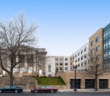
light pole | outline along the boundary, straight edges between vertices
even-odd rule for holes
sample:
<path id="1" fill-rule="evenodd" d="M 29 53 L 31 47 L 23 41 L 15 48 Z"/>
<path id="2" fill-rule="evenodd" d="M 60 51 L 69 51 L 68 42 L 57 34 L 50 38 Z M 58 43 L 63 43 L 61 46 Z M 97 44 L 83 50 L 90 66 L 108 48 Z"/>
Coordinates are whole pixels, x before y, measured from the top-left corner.
<path id="1" fill-rule="evenodd" d="M 72 64 L 76 66 L 74 66 L 75 70 L 75 86 L 74 91 L 77 91 L 76 86 L 76 72 L 77 64 L 79 63 L 74 63 Z"/>

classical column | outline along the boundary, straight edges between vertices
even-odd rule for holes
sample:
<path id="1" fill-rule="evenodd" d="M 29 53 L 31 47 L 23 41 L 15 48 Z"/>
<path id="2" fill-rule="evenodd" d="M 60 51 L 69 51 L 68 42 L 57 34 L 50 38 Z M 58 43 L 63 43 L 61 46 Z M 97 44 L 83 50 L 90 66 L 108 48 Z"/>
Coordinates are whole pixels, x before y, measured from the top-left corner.
<path id="1" fill-rule="evenodd" d="M 39 65 L 38 59 L 38 55 L 37 58 L 37 75 L 38 73 L 38 63 Z"/>
<path id="2" fill-rule="evenodd" d="M 27 73 L 27 56 L 25 54 L 25 63 L 24 72 Z"/>
<path id="3" fill-rule="evenodd" d="M 10 68 L 9 68 L 11 64 L 10 60 L 7 56 L 7 70 L 10 71 Z M 9 67 L 8 68 L 8 66 L 9 66 Z"/>
<path id="4" fill-rule="evenodd" d="M 19 73 L 19 64 L 15 66 L 16 69 L 15 73 Z M 18 55 L 16 58 L 16 62 L 18 62 Z"/>
<path id="5" fill-rule="evenodd" d="M 36 71 L 36 55 L 35 53 L 33 57 L 34 57 L 33 60 L 34 58 L 33 62 L 34 60 L 33 64 L 34 62 L 33 66 L 34 74 Z"/>

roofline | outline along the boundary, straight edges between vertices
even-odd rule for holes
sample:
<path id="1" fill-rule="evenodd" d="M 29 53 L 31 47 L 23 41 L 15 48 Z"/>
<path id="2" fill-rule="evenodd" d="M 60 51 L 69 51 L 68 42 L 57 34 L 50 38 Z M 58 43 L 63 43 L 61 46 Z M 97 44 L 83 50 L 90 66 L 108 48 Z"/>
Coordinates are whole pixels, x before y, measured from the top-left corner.
<path id="1" fill-rule="evenodd" d="M 101 29 L 104 29 L 102 27 L 96 31 L 93 35 L 89 37 L 89 39 L 94 35 Z"/>
<path id="2" fill-rule="evenodd" d="M 71 55 L 70 56 L 74 55 L 77 51 L 81 49 L 87 44 L 89 44 L 89 42 L 87 43 L 81 47 L 81 48 L 76 51 Z"/>

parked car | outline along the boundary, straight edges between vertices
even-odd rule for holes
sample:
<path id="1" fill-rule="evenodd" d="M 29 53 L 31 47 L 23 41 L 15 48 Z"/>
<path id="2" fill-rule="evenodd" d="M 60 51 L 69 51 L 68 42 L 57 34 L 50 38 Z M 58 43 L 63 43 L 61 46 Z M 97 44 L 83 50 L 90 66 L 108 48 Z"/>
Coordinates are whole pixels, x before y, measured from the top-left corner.
<path id="1" fill-rule="evenodd" d="M 14 93 L 22 92 L 24 90 L 22 88 L 15 86 L 7 86 L 3 88 L 0 88 L 0 93 L 5 92 L 16 92 Z"/>
<path id="2" fill-rule="evenodd" d="M 58 89 L 50 86 L 49 86 L 43 86 L 38 89 L 34 88 L 36 89 L 31 89 L 32 94 L 33 93 L 44 92 L 51 92 L 51 93 L 59 91 L 57 90 Z"/>

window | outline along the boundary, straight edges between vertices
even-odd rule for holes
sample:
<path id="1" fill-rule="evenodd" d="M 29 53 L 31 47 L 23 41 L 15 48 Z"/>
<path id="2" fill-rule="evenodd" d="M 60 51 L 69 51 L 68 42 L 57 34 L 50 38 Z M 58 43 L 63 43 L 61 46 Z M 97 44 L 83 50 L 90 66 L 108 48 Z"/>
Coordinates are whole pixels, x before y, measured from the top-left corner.
<path id="1" fill-rule="evenodd" d="M 42 86 L 41 89 L 45 89 L 45 86 Z"/>
<path id="2" fill-rule="evenodd" d="M 99 60 L 99 54 L 96 55 L 96 60 Z"/>
<path id="3" fill-rule="evenodd" d="M 28 72 L 31 73 L 32 71 L 32 67 L 28 67 Z"/>
<path id="4" fill-rule="evenodd" d="M 80 67 L 80 64 L 78 64 L 78 67 Z"/>
<path id="5" fill-rule="evenodd" d="M 42 60 L 39 60 L 39 65 L 42 65 Z"/>
<path id="6" fill-rule="evenodd" d="M 94 49 L 91 49 L 91 54 L 95 53 L 94 52 Z"/>
<path id="7" fill-rule="evenodd" d="M 47 86 L 44 87 L 48 88 L 52 88 L 53 87 Z"/>
<path id="8" fill-rule="evenodd" d="M 68 66 L 68 63 L 65 63 L 66 66 Z"/>
<path id="9" fill-rule="evenodd" d="M 72 61 L 72 56 L 71 59 Z"/>
<path id="10" fill-rule="evenodd" d="M 55 61 L 58 61 L 58 58 L 55 58 Z"/>
<path id="11" fill-rule="evenodd" d="M 13 68 L 13 72 L 17 71 L 16 70 L 16 68 Z"/>
<path id="12" fill-rule="evenodd" d="M 5 60 L 3 60 L 3 65 L 5 65 Z"/>
<path id="13" fill-rule="evenodd" d="M 68 71 L 68 67 L 65 67 L 65 70 Z"/>
<path id="14" fill-rule="evenodd" d="M 20 69 L 20 73 L 24 72 L 24 67 L 23 67 L 21 68 Z"/>
<path id="15" fill-rule="evenodd" d="M 96 42 L 100 41 L 99 40 L 99 36 L 96 37 Z"/>
<path id="16" fill-rule="evenodd" d="M 63 70 L 63 67 L 60 67 L 60 70 Z"/>
<path id="17" fill-rule="evenodd" d="M 81 66 L 83 66 L 83 62 L 81 62 Z"/>
<path id="18" fill-rule="evenodd" d="M 72 66 L 72 61 L 71 64 Z"/>
<path id="19" fill-rule="evenodd" d="M 99 65 L 98 64 L 97 69 L 99 69 Z"/>
<path id="20" fill-rule="evenodd" d="M 81 54 L 83 54 L 83 50 L 81 50 Z"/>
<path id="21" fill-rule="evenodd" d="M 65 61 L 68 61 L 68 58 L 65 58 Z"/>
<path id="22" fill-rule="evenodd" d="M 63 58 L 60 58 L 60 61 L 63 61 Z"/>
<path id="23" fill-rule="evenodd" d="M 110 62 L 109 64 L 109 69 L 110 67 Z"/>
<path id="24" fill-rule="evenodd" d="M 84 58 L 87 58 L 87 54 L 86 55 L 85 53 Z"/>
<path id="25" fill-rule="evenodd" d="M 78 52 L 78 57 L 80 54 L 80 52 Z"/>
<path id="26" fill-rule="evenodd" d="M 78 58 L 78 63 L 80 60 L 80 58 Z"/>
<path id="27" fill-rule="evenodd" d="M 94 66 L 91 66 L 91 70 L 94 70 Z"/>
<path id="28" fill-rule="evenodd" d="M 75 60 L 75 63 L 77 63 L 77 60 Z"/>
<path id="29" fill-rule="evenodd" d="M 77 54 L 75 54 L 75 57 L 77 57 Z"/>
<path id="30" fill-rule="evenodd" d="M 83 56 L 82 55 L 81 60 L 83 60 Z"/>
<path id="31" fill-rule="evenodd" d="M 58 65 L 57 61 L 55 64 L 56 65 Z"/>
<path id="32" fill-rule="evenodd" d="M 93 56 L 92 58 L 91 56 L 91 62 L 95 61 L 94 60 Z"/>
<path id="33" fill-rule="evenodd" d="M 91 46 L 94 44 L 93 39 L 91 42 Z"/>
<path id="34" fill-rule="evenodd" d="M 63 65 L 63 63 L 60 63 L 60 65 Z"/>
<path id="35" fill-rule="evenodd" d="M 87 65 L 87 61 L 84 61 L 84 64 Z"/>
<path id="36" fill-rule="evenodd" d="M 85 46 L 84 52 L 86 52 L 86 48 Z"/>
<path id="37" fill-rule="evenodd" d="M 99 45 L 96 46 L 96 51 L 100 50 L 99 49 Z"/>
<path id="38" fill-rule="evenodd" d="M 48 65 L 48 72 L 51 72 L 51 65 Z"/>
<path id="39" fill-rule="evenodd" d="M 3 87 L 7 89 L 11 87 L 9 86 L 5 86 L 7 87 Z"/>
<path id="40" fill-rule="evenodd" d="M 58 67 L 54 67 L 56 68 L 56 72 L 58 72 Z"/>

